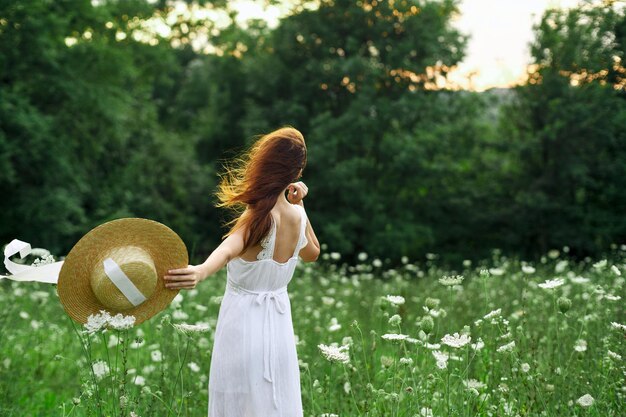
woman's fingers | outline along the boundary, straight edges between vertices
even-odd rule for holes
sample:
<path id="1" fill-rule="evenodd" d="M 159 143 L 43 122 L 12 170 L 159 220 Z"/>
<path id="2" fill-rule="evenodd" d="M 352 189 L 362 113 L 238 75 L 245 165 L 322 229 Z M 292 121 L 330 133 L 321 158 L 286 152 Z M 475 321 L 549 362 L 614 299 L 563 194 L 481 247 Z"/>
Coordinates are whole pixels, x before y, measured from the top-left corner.
<path id="1" fill-rule="evenodd" d="M 164 278 L 165 280 L 170 281 L 187 281 L 193 279 L 193 275 L 177 275 L 173 276 L 169 275 L 165 275 Z"/>
<path id="2" fill-rule="evenodd" d="M 188 274 L 190 271 L 189 265 L 188 267 L 176 269 L 168 270 L 168 273 L 171 274 Z"/>
<path id="3" fill-rule="evenodd" d="M 308 187 L 301 181 L 293 183 L 288 186 L 288 200 L 293 203 L 297 203 L 305 197 L 308 193 Z"/>
<path id="4" fill-rule="evenodd" d="M 194 288 L 196 284 L 196 283 L 195 279 L 191 278 L 192 279 L 186 278 L 188 279 L 184 279 L 168 280 L 165 285 L 166 288 Z"/>

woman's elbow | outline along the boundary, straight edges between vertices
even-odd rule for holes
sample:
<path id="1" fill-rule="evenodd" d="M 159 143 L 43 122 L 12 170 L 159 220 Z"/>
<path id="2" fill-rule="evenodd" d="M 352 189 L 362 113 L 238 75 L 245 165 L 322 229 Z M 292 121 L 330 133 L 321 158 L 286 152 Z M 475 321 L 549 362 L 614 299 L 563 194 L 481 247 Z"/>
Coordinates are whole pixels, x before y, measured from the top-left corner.
<path id="1" fill-rule="evenodd" d="M 312 249 L 305 251 L 303 250 L 300 254 L 300 256 L 304 262 L 316 262 L 320 254 L 320 249 L 318 248 L 316 249 Z"/>

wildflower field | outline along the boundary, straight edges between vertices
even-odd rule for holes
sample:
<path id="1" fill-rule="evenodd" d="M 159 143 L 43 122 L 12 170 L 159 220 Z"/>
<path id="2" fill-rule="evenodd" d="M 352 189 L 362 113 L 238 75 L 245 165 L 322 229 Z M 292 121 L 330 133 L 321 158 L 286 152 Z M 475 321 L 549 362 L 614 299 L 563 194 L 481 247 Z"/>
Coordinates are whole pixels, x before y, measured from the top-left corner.
<path id="1" fill-rule="evenodd" d="M 494 250 L 492 258 L 478 263 L 466 261 L 459 270 L 442 270 L 434 253 L 415 263 L 405 257 L 396 268 L 363 253 L 357 266 L 345 266 L 338 253 L 325 253 L 317 264 L 300 263 L 289 288 L 300 365 L 305 416 L 602 416 L 624 416 L 626 393 L 624 283 L 626 246 L 616 247 L 603 259 L 570 260 L 566 249 L 552 251 L 533 264 L 509 258 Z M 88 327 L 76 325 L 64 312 L 52 284 L 0 280 L 0 417 L 48 416 L 205 416 L 212 338 L 225 281 L 225 269 L 201 283 L 197 289 L 181 292 L 167 309 L 135 328 L 122 317 L 101 316 Z"/>

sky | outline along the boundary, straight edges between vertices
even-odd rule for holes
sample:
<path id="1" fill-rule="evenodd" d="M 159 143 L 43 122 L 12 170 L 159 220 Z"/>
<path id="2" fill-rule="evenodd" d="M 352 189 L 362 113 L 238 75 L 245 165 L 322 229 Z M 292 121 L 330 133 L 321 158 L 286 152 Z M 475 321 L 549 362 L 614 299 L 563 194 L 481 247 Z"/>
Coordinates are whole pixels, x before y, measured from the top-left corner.
<path id="1" fill-rule="evenodd" d="M 452 24 L 464 33 L 470 35 L 466 51 L 466 58 L 447 77 L 462 88 L 480 91 L 493 87 L 506 87 L 522 82 L 527 66 L 530 62 L 530 53 L 528 44 L 533 38 L 532 25 L 540 20 L 542 14 L 549 7 L 559 7 L 564 8 L 575 7 L 579 0 L 461 0 L 460 5 L 460 16 Z M 235 7 L 239 11 L 241 20 L 254 16 L 264 16 L 271 25 L 276 25 L 281 14 L 281 10 L 277 8 L 263 9 L 260 1 L 238 0 Z M 470 82 L 467 76 L 474 73 Z"/>
<path id="2" fill-rule="evenodd" d="M 578 5 L 578 0 L 463 0 L 460 6 L 460 17 L 453 24 L 461 31 L 470 35 L 466 51 L 466 57 L 448 78 L 467 89 L 482 91 L 491 87 L 506 87 L 523 81 L 527 66 L 530 64 L 530 50 L 528 45 L 533 38 L 532 25 L 539 22 L 544 11 L 550 7 L 569 8 Z M 475 72 L 470 86 L 468 74 Z"/>
<path id="3" fill-rule="evenodd" d="M 532 25 L 539 22 L 545 10 L 550 7 L 565 8 L 577 7 L 583 0 L 460 0 L 459 4 L 460 14 L 450 23 L 463 33 L 469 35 L 465 59 L 448 74 L 449 88 L 459 88 L 480 91 L 495 87 L 508 87 L 525 82 L 526 69 L 531 63 L 529 44 L 533 38 Z M 281 2 L 276 6 L 264 7 L 266 1 L 256 0 L 230 0 L 230 6 L 238 12 L 237 22 L 244 27 L 247 19 L 260 17 L 266 19 L 270 28 L 278 25 L 280 18 L 289 13 L 290 2 L 286 1 Z M 185 2 L 179 2 L 174 14 L 168 18 L 176 19 L 176 13 L 191 14 L 200 19 L 207 18 L 221 20 L 214 10 L 203 8 L 187 9 Z M 214 50 L 204 35 L 192 41 L 194 48 L 210 53 Z M 156 23 L 154 29 L 166 36 L 169 29 L 167 22 Z M 603 0 L 587 0 L 598 3 Z M 439 79 L 437 85 L 441 84 Z"/>

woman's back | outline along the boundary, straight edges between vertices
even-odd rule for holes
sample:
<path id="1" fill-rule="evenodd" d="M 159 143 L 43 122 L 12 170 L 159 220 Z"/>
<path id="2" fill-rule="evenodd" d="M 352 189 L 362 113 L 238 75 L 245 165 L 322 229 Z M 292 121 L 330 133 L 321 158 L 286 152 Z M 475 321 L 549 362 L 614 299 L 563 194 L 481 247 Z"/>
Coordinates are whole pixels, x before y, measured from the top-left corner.
<path id="1" fill-rule="evenodd" d="M 300 229 L 302 218 L 302 205 L 294 204 L 285 205 L 277 203 L 270 213 L 272 217 L 272 228 L 262 243 L 250 247 L 246 251 L 238 256 L 247 261 L 254 261 L 258 259 L 264 259 L 268 257 L 270 251 L 270 247 L 274 242 L 269 242 L 271 235 L 274 231 L 275 238 L 275 247 L 273 253 L 273 259 L 280 263 L 286 262 L 293 253 L 299 238 Z"/>
<path id="2" fill-rule="evenodd" d="M 284 211 L 282 216 L 276 220 L 272 214 L 272 227 L 259 246 L 250 248 L 240 256 L 232 259 L 227 265 L 227 275 L 228 283 L 254 291 L 264 291 L 275 290 L 286 286 L 292 278 L 298 259 L 298 252 L 308 244 L 305 233 L 307 219 L 304 207 L 299 205 L 292 205 L 297 215 L 297 222 L 294 222 L 293 212 Z M 256 253 L 255 259 L 251 260 L 249 256 Z"/>

